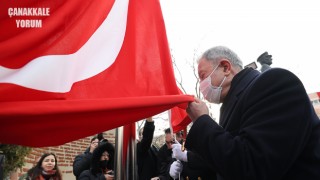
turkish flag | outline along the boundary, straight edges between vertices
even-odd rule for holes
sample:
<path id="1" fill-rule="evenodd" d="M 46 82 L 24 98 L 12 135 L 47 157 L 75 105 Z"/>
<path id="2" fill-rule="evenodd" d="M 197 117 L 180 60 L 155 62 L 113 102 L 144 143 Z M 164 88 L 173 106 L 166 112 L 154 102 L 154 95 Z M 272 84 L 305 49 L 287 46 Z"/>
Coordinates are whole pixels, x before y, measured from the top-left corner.
<path id="1" fill-rule="evenodd" d="M 0 7 L 0 122 L 0 143 L 7 144 L 15 144 L 38 147 L 58 145 L 128 124 L 178 106 L 185 106 L 188 102 L 193 101 L 193 97 L 181 94 L 175 82 L 170 53 L 159 0 L 121 0 L 95 1 L 35 0 L 21 1 L 3 0 Z M 172 123 L 178 126 L 184 123 L 183 118 Z"/>
<path id="2" fill-rule="evenodd" d="M 178 132 L 182 130 L 186 130 L 184 129 L 190 124 L 191 120 L 187 115 L 186 110 L 185 112 L 186 107 L 179 107 L 177 106 L 171 109 L 171 120 L 172 128 L 174 133 Z"/>

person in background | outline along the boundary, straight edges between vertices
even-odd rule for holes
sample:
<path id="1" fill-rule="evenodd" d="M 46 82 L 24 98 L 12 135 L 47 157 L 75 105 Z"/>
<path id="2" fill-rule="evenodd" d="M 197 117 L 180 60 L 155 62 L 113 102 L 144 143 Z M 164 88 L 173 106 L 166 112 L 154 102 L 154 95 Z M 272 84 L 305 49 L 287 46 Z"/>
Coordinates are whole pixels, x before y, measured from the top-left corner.
<path id="1" fill-rule="evenodd" d="M 187 179 L 191 180 L 195 179 L 196 180 L 200 179 L 205 180 L 216 180 L 216 174 L 215 172 L 210 170 L 210 165 L 203 160 L 201 156 L 200 156 L 196 153 L 190 150 L 188 150 L 182 147 L 182 145 L 178 142 L 176 142 L 176 143 L 172 145 L 172 156 L 174 160 L 174 162 L 170 165 L 170 169 L 169 171 L 170 177 L 174 179 L 187 180 Z M 187 162 L 187 158 L 188 156 L 188 160 Z"/>
<path id="2" fill-rule="evenodd" d="M 99 133 L 97 136 L 98 139 L 100 143 L 103 142 L 108 142 L 108 141 L 105 137 L 104 139 L 103 133 Z"/>
<path id="3" fill-rule="evenodd" d="M 3 173 L 4 169 L 3 166 L 5 159 L 5 155 L 1 153 L 3 153 L 4 152 L 0 151 L 0 179 L 3 179 Z"/>
<path id="4" fill-rule="evenodd" d="M 90 169 L 88 170 L 83 171 L 80 175 L 78 179 L 81 180 L 113 180 L 114 178 L 114 156 L 115 151 L 114 147 L 111 143 L 107 142 L 103 142 L 99 144 L 99 145 L 94 151 L 92 156 Z"/>
<path id="5" fill-rule="evenodd" d="M 183 135 L 184 137 L 183 130 L 180 130 L 182 131 L 177 131 L 179 132 L 175 133 L 176 137 L 175 135 L 176 141 L 177 141 L 181 144 L 183 144 L 184 140 L 185 142 Z"/>
<path id="6" fill-rule="evenodd" d="M 56 155 L 52 153 L 46 153 L 42 155 L 36 165 L 27 172 L 26 177 L 25 177 L 22 179 L 29 180 L 62 180 L 62 175 L 58 167 Z"/>
<path id="7" fill-rule="evenodd" d="M 171 132 L 170 128 L 166 128 L 164 132 L 165 132 L 165 144 L 162 144 L 164 145 L 160 147 L 158 154 L 158 168 L 159 168 L 158 172 L 158 176 L 160 179 L 161 180 L 165 180 L 170 179 L 169 171 L 170 167 L 174 160 L 172 157 L 172 144 L 176 143 L 175 142 L 173 134 Z"/>
<path id="8" fill-rule="evenodd" d="M 152 143 L 155 127 L 152 117 L 150 117 L 146 119 L 145 123 L 144 128 L 139 131 L 139 139 L 137 145 L 137 158 L 138 174 L 139 180 L 149 180 L 152 178 L 157 176 L 157 156 L 158 150 L 154 145 L 153 147 Z"/>
<path id="9" fill-rule="evenodd" d="M 86 149 L 84 153 L 76 156 L 73 163 L 73 173 L 76 177 L 77 180 L 79 176 L 84 170 L 90 169 L 90 165 L 92 157 L 92 154 L 94 150 L 95 150 L 99 143 L 99 141 L 97 137 L 93 137 L 90 142 L 90 144 L 88 148 Z"/>
<path id="10" fill-rule="evenodd" d="M 210 117 L 208 107 L 204 102 L 197 98 L 189 104 L 186 110 L 193 123 L 187 137 L 185 145 L 188 150 L 198 153 L 210 166 L 211 171 L 216 172 L 219 180 L 255 180 L 259 179 L 297 180 L 305 179 L 312 180 L 320 180 L 320 121 L 316 114 L 303 85 L 297 76 L 287 70 L 279 68 L 272 68 L 262 73 L 251 68 L 242 69 L 242 62 L 234 52 L 227 47 L 219 46 L 206 50 L 198 62 L 198 72 L 200 80 L 200 90 L 207 101 L 218 104 L 223 103 L 220 110 L 220 119 L 218 124 Z M 178 160 L 189 162 L 189 153 L 182 153 L 182 157 L 176 156 Z"/>

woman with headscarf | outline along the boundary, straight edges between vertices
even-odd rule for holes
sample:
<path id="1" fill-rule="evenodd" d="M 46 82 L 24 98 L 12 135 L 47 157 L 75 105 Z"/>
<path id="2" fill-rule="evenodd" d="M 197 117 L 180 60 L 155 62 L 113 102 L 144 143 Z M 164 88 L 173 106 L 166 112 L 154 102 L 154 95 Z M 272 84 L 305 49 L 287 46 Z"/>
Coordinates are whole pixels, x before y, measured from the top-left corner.
<path id="1" fill-rule="evenodd" d="M 113 172 L 114 168 L 114 147 L 111 143 L 107 142 L 102 142 L 94 151 L 92 157 L 90 170 L 86 170 L 81 173 L 79 177 L 79 180 L 113 180 L 114 178 Z"/>

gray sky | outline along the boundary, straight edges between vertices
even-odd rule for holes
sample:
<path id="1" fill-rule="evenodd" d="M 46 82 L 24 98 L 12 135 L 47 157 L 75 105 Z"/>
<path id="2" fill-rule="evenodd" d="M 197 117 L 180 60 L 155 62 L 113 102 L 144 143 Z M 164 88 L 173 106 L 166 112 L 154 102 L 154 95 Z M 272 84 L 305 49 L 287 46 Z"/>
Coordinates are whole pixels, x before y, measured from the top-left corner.
<path id="1" fill-rule="evenodd" d="M 178 63 L 180 69 L 184 69 L 183 76 L 186 77 L 191 74 L 189 68 L 185 68 L 187 60 L 192 62 L 194 49 L 198 55 L 212 46 L 223 45 L 228 47 L 235 51 L 242 60 L 245 65 L 255 61 L 259 55 L 266 51 L 273 56 L 273 62 L 272 67 L 281 67 L 289 70 L 296 74 L 302 81 L 308 93 L 320 91 L 319 64 L 320 58 L 318 53 L 320 45 L 320 5 L 314 1 L 290 1 L 270 0 L 266 1 L 244 0 L 225 0 L 221 1 L 209 0 L 160 0 L 165 21 L 169 44 Z M 257 63 L 259 69 L 261 65 Z"/>
<path id="2" fill-rule="evenodd" d="M 260 64 L 256 62 L 257 57 L 261 54 L 266 51 L 273 56 L 273 62 L 272 67 L 279 67 L 287 69 L 296 74 L 302 81 L 308 93 L 316 92 L 320 92 L 320 71 L 319 64 L 320 58 L 319 54 L 320 40 L 320 6 L 317 1 L 287 0 L 269 0 L 267 1 L 255 0 L 160 0 L 165 21 L 168 40 L 174 56 L 184 79 L 184 85 L 190 94 L 193 92 L 194 82 L 191 69 L 186 63 L 193 61 L 194 51 L 199 55 L 208 48 L 219 45 L 227 46 L 237 53 L 245 65 L 255 61 L 260 69 Z M 155 121 L 157 129 L 155 135 L 163 134 L 162 129 L 169 127 L 168 121 Z M 219 105 L 212 105 L 211 109 L 214 117 L 218 120 L 219 112 Z M 166 112 L 160 116 L 167 118 Z"/>

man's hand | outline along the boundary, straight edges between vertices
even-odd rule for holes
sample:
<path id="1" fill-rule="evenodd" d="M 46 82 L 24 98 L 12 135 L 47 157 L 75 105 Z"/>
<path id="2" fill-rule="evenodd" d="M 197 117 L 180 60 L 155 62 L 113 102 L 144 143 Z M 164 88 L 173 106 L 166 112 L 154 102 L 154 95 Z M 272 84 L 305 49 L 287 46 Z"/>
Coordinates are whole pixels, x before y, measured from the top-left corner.
<path id="1" fill-rule="evenodd" d="M 112 173 L 115 173 L 111 170 L 109 171 L 105 174 L 104 175 L 106 179 L 107 180 L 114 180 L 114 174 Z"/>
<path id="2" fill-rule="evenodd" d="M 106 180 L 114 180 L 114 175 L 105 174 L 105 176 Z"/>
<path id="3" fill-rule="evenodd" d="M 93 152 L 98 146 L 98 142 L 93 141 L 92 143 L 91 141 L 90 148 L 89 152 L 92 153 L 93 153 Z"/>
<path id="4" fill-rule="evenodd" d="M 183 151 L 181 149 L 181 144 L 177 143 L 176 144 L 172 144 L 172 157 L 177 159 L 178 160 L 182 161 L 187 162 L 187 150 Z"/>
<path id="5" fill-rule="evenodd" d="M 195 98 L 195 101 L 190 103 L 189 104 L 187 110 L 186 108 L 186 113 L 187 111 L 188 115 L 193 122 L 195 122 L 200 116 L 205 114 L 209 114 L 209 110 L 207 106 L 204 102 L 197 98 Z"/>
<path id="6" fill-rule="evenodd" d="M 173 179 L 178 179 L 181 172 L 182 172 L 183 166 L 181 162 L 179 161 L 175 161 L 171 164 L 169 173 L 170 175 Z"/>

